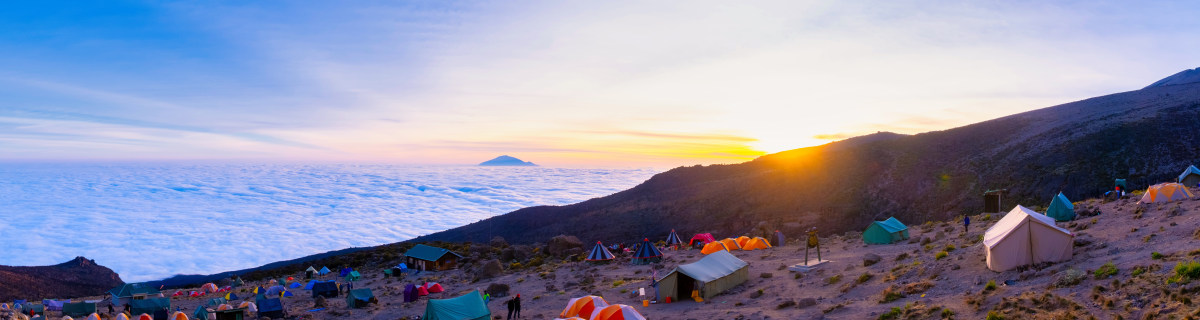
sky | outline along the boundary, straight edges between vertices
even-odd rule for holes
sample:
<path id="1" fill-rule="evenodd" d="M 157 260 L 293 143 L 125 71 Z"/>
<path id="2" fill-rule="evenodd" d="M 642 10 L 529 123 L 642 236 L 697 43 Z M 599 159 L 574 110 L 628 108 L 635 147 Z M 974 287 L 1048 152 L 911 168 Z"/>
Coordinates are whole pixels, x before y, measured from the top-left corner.
<path id="1" fill-rule="evenodd" d="M 504 154 L 545 165 L 570 167 L 661 166 L 743 162 L 761 155 L 882 131 L 910 134 L 945 129 L 1105 94 L 1135 90 L 1181 70 L 1200 67 L 1200 20 L 1194 18 L 1200 4 L 1182 2 L 916 1 L 687 1 L 317 2 L 313 1 L 191 2 L 41 2 L 8 3 L 0 13 L 0 161 L 178 160 L 281 160 L 431 164 L 473 164 Z"/>

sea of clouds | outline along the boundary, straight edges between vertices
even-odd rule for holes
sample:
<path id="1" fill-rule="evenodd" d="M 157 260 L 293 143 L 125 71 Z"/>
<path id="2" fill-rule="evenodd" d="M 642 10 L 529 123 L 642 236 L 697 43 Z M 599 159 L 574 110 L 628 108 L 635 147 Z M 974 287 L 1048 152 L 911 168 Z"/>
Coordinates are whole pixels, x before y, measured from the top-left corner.
<path id="1" fill-rule="evenodd" d="M 390 243 L 459 226 L 528 206 L 569 204 L 631 188 L 658 172 L 653 169 L 576 169 L 533 167 L 429 167 L 382 165 L 183 163 L 82 163 L 16 164 L 0 164 L 0 236 L 4 237 L 0 265 L 44 265 L 61 263 L 77 256 L 89 257 L 119 273 L 125 281 L 155 280 L 178 274 L 205 274 L 235 270 L 337 249 Z"/>

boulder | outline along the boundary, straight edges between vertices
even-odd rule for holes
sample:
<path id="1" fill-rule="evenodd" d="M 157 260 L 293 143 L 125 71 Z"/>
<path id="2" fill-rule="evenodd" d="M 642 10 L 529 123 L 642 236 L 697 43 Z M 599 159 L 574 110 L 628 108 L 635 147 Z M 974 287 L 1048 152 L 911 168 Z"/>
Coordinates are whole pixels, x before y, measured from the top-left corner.
<path id="1" fill-rule="evenodd" d="M 327 307 L 327 302 L 325 297 L 323 296 L 318 296 L 314 301 L 314 308 L 322 308 Z"/>
<path id="2" fill-rule="evenodd" d="M 510 286 L 506 284 L 496 283 L 492 283 L 486 288 L 485 293 L 489 294 L 493 297 L 504 297 L 508 296 L 510 290 Z"/>
<path id="3" fill-rule="evenodd" d="M 487 279 L 495 277 L 500 275 L 504 272 L 501 264 L 499 260 L 493 259 L 484 263 L 480 270 L 478 274 L 479 278 L 483 279 Z"/>
<path id="4" fill-rule="evenodd" d="M 552 238 L 548 241 L 546 252 L 552 256 L 563 257 L 568 255 L 568 250 L 578 248 L 582 248 L 583 244 L 581 240 L 574 236 L 564 235 L 560 235 Z"/>
<path id="5" fill-rule="evenodd" d="M 498 236 L 494 237 L 490 240 L 490 245 L 493 247 L 500 248 L 509 246 L 509 245 L 503 237 Z"/>
<path id="6" fill-rule="evenodd" d="M 808 297 L 810 298 L 805 298 L 798 300 L 796 304 L 798 308 L 804 308 L 817 305 L 817 300 L 814 298 Z"/>
<path id="7" fill-rule="evenodd" d="M 504 261 L 525 261 L 529 259 L 532 255 L 532 247 L 525 245 L 514 245 L 506 248 L 502 250 L 500 255 L 500 259 Z"/>
<path id="8" fill-rule="evenodd" d="M 881 261 L 882 258 L 878 255 L 870 253 L 869 253 L 865 255 L 864 254 L 863 261 L 864 266 L 870 266 L 875 264 Z"/>

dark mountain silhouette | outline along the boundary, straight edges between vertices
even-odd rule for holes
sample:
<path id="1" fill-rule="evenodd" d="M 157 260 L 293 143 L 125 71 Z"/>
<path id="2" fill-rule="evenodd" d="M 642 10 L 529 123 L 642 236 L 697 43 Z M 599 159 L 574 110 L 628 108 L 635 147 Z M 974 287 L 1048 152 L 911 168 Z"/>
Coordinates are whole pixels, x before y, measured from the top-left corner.
<path id="1" fill-rule="evenodd" d="M 769 155 L 742 164 L 682 167 L 656 175 L 633 189 L 571 205 L 532 207 L 418 238 L 412 241 L 486 241 L 496 235 L 514 243 L 544 242 L 557 234 L 572 234 L 588 241 L 632 241 L 643 237 L 662 238 L 672 228 L 687 236 L 699 232 L 712 232 L 721 237 L 779 229 L 797 235 L 805 227 L 816 226 L 825 234 L 859 230 L 872 220 L 894 216 L 910 224 L 981 212 L 983 190 L 1009 189 L 1005 208 L 1018 204 L 1045 207 L 1059 190 L 1072 199 L 1097 196 L 1113 186 L 1113 178 L 1127 178 L 1134 188 L 1171 180 L 1200 156 L 1200 83 L 1159 86 L 1093 98 L 950 129 L 906 136 L 886 132 Z"/>
<path id="2" fill-rule="evenodd" d="M 90 260 L 83 257 L 77 257 L 72 260 L 61 264 L 50 266 L 0 266 L 0 301 L 11 301 L 15 299 L 26 299 L 37 300 L 49 298 L 77 297 L 101 295 L 107 291 L 124 283 L 119 276 L 109 268 L 98 265 L 94 260 Z"/>
<path id="3" fill-rule="evenodd" d="M 536 166 L 536 164 L 529 162 L 524 161 L 517 158 L 506 155 L 502 155 L 491 160 L 489 160 L 479 164 L 481 166 Z"/>
<path id="4" fill-rule="evenodd" d="M 258 267 L 207 275 L 176 275 L 162 280 L 146 282 L 147 284 L 156 287 L 172 288 L 189 287 L 198 287 L 205 283 L 211 282 L 218 283 L 236 276 L 241 276 L 247 280 L 255 280 L 261 278 L 254 275 L 265 270 L 273 270 L 289 266 L 304 266 L 305 269 L 309 263 L 319 268 L 325 265 L 332 269 L 339 266 L 338 262 L 326 260 L 328 258 L 350 255 L 373 247 L 355 247 L 316 254 L 289 260 L 275 262 Z"/>
<path id="5" fill-rule="evenodd" d="M 1200 82 L 1200 68 L 1185 70 L 1155 82 L 1145 88 L 1175 85 L 1187 84 Z"/>

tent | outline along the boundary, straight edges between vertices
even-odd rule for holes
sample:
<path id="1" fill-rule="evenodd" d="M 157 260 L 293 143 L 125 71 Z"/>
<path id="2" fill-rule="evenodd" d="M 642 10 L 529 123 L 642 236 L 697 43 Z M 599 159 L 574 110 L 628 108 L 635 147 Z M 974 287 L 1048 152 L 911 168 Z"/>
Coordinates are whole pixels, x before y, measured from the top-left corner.
<path id="1" fill-rule="evenodd" d="M 319 275 L 323 275 L 327 274 L 331 272 L 327 267 L 323 266 L 318 272 Z"/>
<path id="2" fill-rule="evenodd" d="M 172 320 L 187 320 L 189 319 L 186 314 L 182 313 L 183 312 L 175 311 L 169 319 Z M 198 319 L 201 320 L 206 320 L 204 319 Z"/>
<path id="3" fill-rule="evenodd" d="M 287 297 L 294 296 L 291 291 L 284 291 L 281 296 L 283 297 Z"/>
<path id="4" fill-rule="evenodd" d="M 416 301 L 419 297 L 416 286 L 412 284 L 407 284 L 405 287 L 403 294 L 404 294 L 404 302 L 411 302 Z"/>
<path id="5" fill-rule="evenodd" d="M 171 302 L 170 298 L 146 298 L 148 299 L 132 300 L 130 301 L 131 309 L 131 314 L 148 314 L 155 315 L 155 319 L 160 320 L 165 320 L 168 314 L 166 313 L 170 310 Z M 161 318 L 156 316 L 162 314 Z"/>
<path id="6" fill-rule="evenodd" d="M 646 318 L 640 315 L 632 306 L 621 304 L 616 304 L 604 308 L 596 312 L 590 320 L 646 320 Z"/>
<path id="7" fill-rule="evenodd" d="M 1167 202 L 1190 199 L 1193 195 L 1188 189 L 1181 184 L 1177 183 L 1161 183 L 1149 187 L 1139 202 L 1140 203 L 1146 203 Z"/>
<path id="8" fill-rule="evenodd" d="M 230 284 L 234 287 L 238 287 L 244 285 L 244 281 L 240 277 L 238 277 Z"/>
<path id="9" fill-rule="evenodd" d="M 228 301 L 234 301 L 240 299 L 235 293 L 231 292 L 229 293 L 227 293 L 224 298 Z"/>
<path id="10" fill-rule="evenodd" d="M 237 307 L 240 309 L 247 309 L 247 311 L 252 312 L 257 312 L 258 310 L 256 304 L 253 303 L 248 301 L 244 301 Z"/>
<path id="11" fill-rule="evenodd" d="M 62 314 L 73 317 L 84 317 L 90 314 L 97 312 L 97 308 L 95 303 L 79 302 L 81 303 L 65 303 L 62 307 Z"/>
<path id="12" fill-rule="evenodd" d="M 673 228 L 670 233 L 669 233 L 665 242 L 665 247 L 673 247 L 677 249 L 682 245 L 682 241 Z"/>
<path id="13" fill-rule="evenodd" d="M 297 288 L 301 288 L 303 285 L 299 282 L 294 282 L 289 285 L 289 288 L 293 289 Z"/>
<path id="14" fill-rule="evenodd" d="M 698 244 L 703 245 L 716 241 L 711 233 L 700 233 L 702 234 L 697 234 L 692 237 L 689 242 L 689 246 L 694 246 Z"/>
<path id="15" fill-rule="evenodd" d="M 577 298 L 572 298 L 567 304 L 566 308 L 562 311 L 558 317 L 563 318 L 576 317 L 585 318 L 589 318 L 597 311 L 610 305 L 601 297 L 592 295 L 588 295 Z"/>
<path id="16" fill-rule="evenodd" d="M 123 313 L 118 313 L 118 315 L 114 318 L 117 320 L 129 320 L 129 317 Z"/>
<path id="17" fill-rule="evenodd" d="M 423 285 L 422 286 L 418 286 L 416 289 L 416 291 L 419 296 L 425 296 L 429 295 L 429 293 L 428 288 Z"/>
<path id="18" fill-rule="evenodd" d="M 281 295 L 284 291 L 286 291 L 284 287 L 279 285 L 275 285 L 267 289 L 264 294 L 269 297 L 277 297 Z"/>
<path id="19" fill-rule="evenodd" d="M 745 245 L 743 246 L 743 250 L 750 251 L 752 250 L 767 249 L 772 247 L 770 243 L 765 239 L 761 237 L 756 237 L 747 241 Z"/>
<path id="20" fill-rule="evenodd" d="M 137 320 L 155 320 L 155 319 L 152 315 L 145 313 L 141 313 L 137 318 Z M 162 320 L 166 320 L 166 317 L 165 314 Z"/>
<path id="21" fill-rule="evenodd" d="M 325 281 L 321 282 L 312 283 L 312 297 L 315 298 L 319 296 L 323 296 L 327 298 L 337 297 L 339 293 L 339 289 L 335 281 Z"/>
<path id="22" fill-rule="evenodd" d="M 192 317 L 196 319 L 203 320 L 204 320 L 208 319 L 208 313 L 207 309 L 202 306 L 198 306 L 194 312 Z"/>
<path id="23" fill-rule="evenodd" d="M 1195 187 L 1200 185 L 1200 169 L 1193 165 L 1191 165 L 1178 177 L 1177 182 L 1183 185 L 1189 187 Z"/>
<path id="24" fill-rule="evenodd" d="M 776 239 L 776 245 L 784 245 L 786 244 L 785 239 L 786 241 L 784 234 L 778 230 L 776 230 L 774 234 Z"/>
<path id="25" fill-rule="evenodd" d="M 368 288 L 364 288 L 362 289 L 356 289 L 352 290 L 348 293 L 346 297 L 347 305 L 350 308 L 362 308 L 367 306 L 371 301 L 374 297 L 372 291 Z"/>
<path id="26" fill-rule="evenodd" d="M 593 248 L 587 257 L 586 261 L 594 263 L 599 263 L 608 262 L 614 259 L 615 257 L 612 253 L 605 248 L 599 240 Z"/>
<path id="27" fill-rule="evenodd" d="M 215 293 L 219 290 L 217 286 L 215 284 L 211 283 L 206 283 L 200 287 L 200 291 L 201 291 L 205 294 Z"/>
<path id="28" fill-rule="evenodd" d="M 63 305 L 65 303 L 69 303 L 71 300 L 63 300 L 43 299 L 42 304 L 44 306 L 46 311 L 62 311 Z"/>
<path id="29" fill-rule="evenodd" d="M 345 276 L 345 280 L 348 281 L 357 281 L 361 279 L 361 274 L 357 271 L 351 271 Z"/>
<path id="30" fill-rule="evenodd" d="M 1045 214 L 1057 221 L 1069 221 L 1075 218 L 1074 206 L 1065 196 L 1065 195 L 1060 192 L 1052 200 Z"/>
<path id="31" fill-rule="evenodd" d="M 908 227 L 893 217 L 883 221 L 875 221 L 870 224 L 863 233 L 864 242 L 870 244 L 889 244 L 909 238 Z"/>
<path id="32" fill-rule="evenodd" d="M 208 306 L 215 306 L 219 305 L 224 304 L 228 301 L 227 300 L 223 298 L 212 298 L 214 299 L 209 299 L 207 303 Z"/>
<path id="33" fill-rule="evenodd" d="M 93 313 L 89 315 L 88 315 L 86 319 L 84 320 L 101 320 L 98 314 L 97 313 Z"/>
<path id="34" fill-rule="evenodd" d="M 751 239 L 750 238 L 746 236 L 741 236 L 737 238 L 735 238 L 735 240 L 738 244 L 739 247 L 745 247 L 747 242 Z"/>
<path id="35" fill-rule="evenodd" d="M 698 290 L 698 296 L 707 299 L 747 281 L 749 272 L 747 263 L 726 251 L 719 251 L 708 255 L 696 262 L 678 266 L 657 282 L 658 301 L 662 301 L 668 297 L 675 301 L 691 298 L 694 290 Z M 695 288 L 698 283 L 700 288 Z"/>
<path id="36" fill-rule="evenodd" d="M 1025 265 L 1047 262 L 1054 262 L 1067 260 L 1071 258 L 1072 254 L 1074 234 L 1055 225 L 1055 221 L 1049 217 L 1035 212 L 1022 206 L 1018 205 L 984 233 L 984 244 L 986 248 L 986 261 L 988 268 L 994 271 L 1001 272 Z"/>
<path id="37" fill-rule="evenodd" d="M 631 260 L 632 264 L 647 264 L 661 262 L 663 255 L 646 237 L 642 243 L 638 245 Z"/>
<path id="38" fill-rule="evenodd" d="M 320 282 L 316 280 L 311 280 L 303 286 L 303 290 L 309 290 L 309 291 L 313 290 L 314 287 L 316 283 Z"/>
<path id="39" fill-rule="evenodd" d="M 317 269 L 315 269 L 312 265 L 305 270 L 305 278 L 307 279 L 311 279 L 317 273 Z"/>
<path id="40" fill-rule="evenodd" d="M 734 250 L 739 250 L 741 249 L 741 245 L 737 243 L 736 239 L 731 238 L 727 238 L 719 241 L 719 242 L 723 243 L 727 250 L 731 251 Z"/>
<path id="41" fill-rule="evenodd" d="M 427 283 L 424 285 L 429 293 L 439 293 L 444 291 L 443 287 L 440 283 L 432 282 L 431 283 Z"/>
<path id="42" fill-rule="evenodd" d="M 255 303 L 259 310 L 257 313 L 257 317 L 268 317 L 273 319 L 278 318 L 283 318 L 286 316 L 280 298 L 276 297 L 274 298 L 256 299 Z"/>
<path id="43" fill-rule="evenodd" d="M 424 315 L 421 319 L 428 320 L 486 320 L 491 318 L 491 314 L 487 306 L 484 302 L 483 297 L 477 289 L 462 296 L 448 299 L 430 299 L 427 304 Z"/>
<path id="44" fill-rule="evenodd" d="M 344 268 L 339 272 L 339 277 L 344 277 L 350 274 L 350 272 L 354 271 L 352 268 L 348 267 Z"/>
<path id="45" fill-rule="evenodd" d="M 703 246 L 701 253 L 705 254 L 709 254 L 720 251 L 727 251 L 729 250 L 723 242 L 718 241 L 714 241 Z"/>

